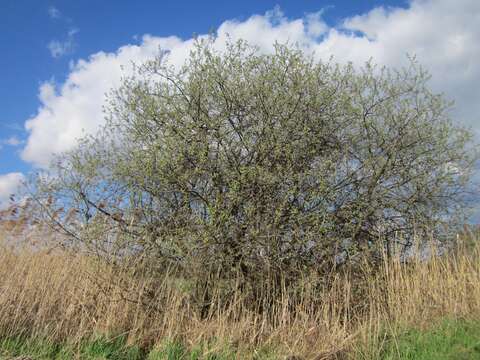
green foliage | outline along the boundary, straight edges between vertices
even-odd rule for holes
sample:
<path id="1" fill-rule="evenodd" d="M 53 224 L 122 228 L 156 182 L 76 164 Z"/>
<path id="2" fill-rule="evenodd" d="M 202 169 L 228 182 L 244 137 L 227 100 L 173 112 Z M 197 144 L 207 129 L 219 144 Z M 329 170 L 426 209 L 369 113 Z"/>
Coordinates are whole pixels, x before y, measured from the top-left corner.
<path id="1" fill-rule="evenodd" d="M 124 339 L 120 337 L 113 340 L 114 341 L 103 338 L 98 338 L 91 341 L 86 341 L 74 346 L 69 344 L 53 343 L 47 340 L 24 338 L 9 338 L 0 340 L 0 354 L 7 356 L 28 356 L 38 360 L 49 359 L 63 360 L 79 358 L 84 359 L 138 360 L 145 359 L 145 355 L 142 350 L 135 346 L 127 346 Z"/>
<path id="2" fill-rule="evenodd" d="M 80 352 L 82 358 L 108 359 L 129 360 L 139 360 L 144 358 L 143 350 L 136 346 L 127 346 L 125 343 L 125 339 L 121 337 L 117 337 L 112 341 L 106 340 L 108 339 L 99 338 L 93 341 L 87 343 L 81 347 Z"/>
<path id="3" fill-rule="evenodd" d="M 179 342 L 166 342 L 160 349 L 152 351 L 148 356 L 148 360 L 169 360 L 186 359 L 191 358 L 192 360 L 195 359 L 196 352 L 193 352 L 193 354 L 190 358 L 187 353 L 187 349 Z"/>
<path id="4" fill-rule="evenodd" d="M 480 323 L 477 321 L 445 321 L 439 326 L 425 331 L 417 330 L 411 330 L 400 336 L 390 340 L 387 345 L 380 358 L 386 360 L 467 360 L 480 359 Z"/>
<path id="5" fill-rule="evenodd" d="M 160 346 L 150 351 L 145 351 L 136 346 L 126 345 L 125 339 L 120 337 L 113 340 L 109 340 L 105 338 L 99 338 L 89 341 L 85 341 L 77 345 L 72 345 L 68 343 L 53 343 L 47 340 L 37 339 L 28 339 L 19 337 L 0 340 L 0 360 L 4 357 L 10 358 L 13 356 L 26 356 L 40 360 L 71 360 L 69 359 L 123 360 L 233 360 L 243 356 L 225 346 L 212 349 L 211 350 L 209 344 L 198 345 L 191 349 L 187 349 L 181 342 L 171 341 L 166 341 Z M 276 359 L 274 352 L 265 349 L 256 351 L 253 355 L 253 359 L 260 360 Z M 244 356 L 250 358 L 250 354 Z"/>
<path id="6" fill-rule="evenodd" d="M 206 346 L 197 346 L 189 350 L 180 342 L 170 341 L 171 342 L 166 342 L 158 349 L 151 351 L 148 357 L 148 360 L 220 360 L 233 360 L 238 358 L 235 352 L 228 349 L 227 347 L 220 350 L 211 350 Z"/>
<path id="7" fill-rule="evenodd" d="M 217 347 L 211 350 L 211 344 L 198 345 L 189 350 L 179 341 L 166 341 L 151 351 L 143 351 L 135 346 L 127 346 L 124 338 L 118 338 L 111 340 L 100 338 L 75 345 L 56 343 L 39 339 L 10 338 L 0 340 L 0 359 L 16 356 L 28 356 L 35 359 L 52 359 L 63 360 L 79 358 L 83 359 L 148 360 L 231 360 L 239 358 L 268 359 L 278 359 L 279 355 L 267 349 L 259 349 L 252 354 L 244 354 L 238 353 L 226 347 Z M 388 337 L 377 357 L 363 356 L 357 357 L 367 360 L 465 360 L 480 359 L 480 322 L 473 320 L 446 320 L 425 330 L 411 329 L 396 335 Z"/>
<path id="8" fill-rule="evenodd" d="M 170 68 L 165 54 L 138 67 L 135 75 L 124 79 L 122 86 L 111 94 L 107 111 L 107 125 L 98 135 L 84 139 L 76 150 L 58 158 L 51 169 L 54 176 L 37 178 L 35 198 L 42 208 L 41 214 L 56 228 L 65 233 L 70 241 L 112 260 L 141 259 L 151 271 L 173 265 L 190 275 L 215 271 L 224 278 L 231 278 L 239 272 L 253 284 L 264 274 L 294 273 L 308 269 L 327 271 L 342 263 L 356 262 L 360 258 L 374 260 L 381 251 L 407 250 L 414 236 L 429 228 L 440 241 L 447 228 L 439 225 L 456 220 L 464 208 L 467 185 L 476 154 L 471 145 L 471 133 L 450 121 L 449 104 L 441 95 L 431 93 L 427 85 L 429 75 L 413 60 L 408 68 L 397 70 L 378 67 L 369 62 L 359 70 L 350 65 L 317 62 L 297 49 L 276 44 L 274 54 L 264 54 L 244 42 L 229 43 L 224 51 L 215 50 L 211 41 L 198 41 L 183 68 Z"/>

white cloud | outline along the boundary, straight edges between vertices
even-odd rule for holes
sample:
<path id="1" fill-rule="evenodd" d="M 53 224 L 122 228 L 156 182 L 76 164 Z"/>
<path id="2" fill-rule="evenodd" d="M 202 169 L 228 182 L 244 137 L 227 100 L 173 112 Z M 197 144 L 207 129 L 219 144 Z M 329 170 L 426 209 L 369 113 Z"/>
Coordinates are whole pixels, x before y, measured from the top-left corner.
<path id="1" fill-rule="evenodd" d="M 25 178 L 22 173 L 15 172 L 13 173 L 9 173 L 0 175 L 0 210 L 8 207 L 10 196 L 18 191 L 20 185 Z"/>
<path id="2" fill-rule="evenodd" d="M 48 13 L 51 19 L 56 20 L 60 20 L 69 24 L 70 24 L 70 28 L 63 40 L 53 39 L 47 44 L 47 48 L 53 58 L 58 58 L 73 53 L 76 47 L 75 35 L 77 34 L 79 30 L 71 27 L 73 21 L 69 18 L 64 16 L 59 9 L 54 6 L 50 6 L 48 9 Z"/>
<path id="3" fill-rule="evenodd" d="M 132 61 L 142 62 L 157 53 L 160 44 L 166 47 L 174 47 L 183 42 L 176 38 L 167 38 L 160 41 L 158 39 L 146 36 L 140 46 L 128 45 L 118 49 L 116 53 L 96 53 L 86 60 L 80 60 L 72 65 L 70 74 L 64 83 L 58 86 L 51 81 L 46 82 L 41 85 L 39 91 L 39 98 L 42 105 L 37 114 L 26 122 L 26 128 L 29 134 L 26 146 L 22 153 L 22 158 L 39 166 L 47 166 L 52 153 L 58 153 L 70 149 L 81 135 L 94 132 L 103 121 L 102 107 L 104 100 L 104 95 L 114 86 L 119 86 L 122 74 L 121 65 L 127 65 Z"/>
<path id="4" fill-rule="evenodd" d="M 57 58 L 71 52 L 73 48 L 73 44 L 74 43 L 69 40 L 65 41 L 66 42 L 61 42 L 57 40 L 53 40 L 48 43 L 47 47 L 49 50 L 53 58 Z"/>
<path id="5" fill-rule="evenodd" d="M 53 58 L 57 58 L 73 53 L 76 47 L 75 36 L 78 32 L 78 29 L 72 29 L 68 31 L 66 39 L 62 41 L 56 40 L 52 40 L 48 43 L 47 47 L 50 53 Z"/>
<path id="6" fill-rule="evenodd" d="M 323 11 L 318 11 L 318 12 L 306 15 L 304 21 L 305 25 L 306 23 L 307 35 L 313 38 L 317 38 L 327 33 L 329 29 L 328 25 L 322 20 Z"/>
<path id="7" fill-rule="evenodd" d="M 477 63 L 480 53 L 480 1 L 472 0 L 451 1 L 447 0 L 418 0 L 412 2 L 408 9 L 391 9 L 377 8 L 368 13 L 345 20 L 344 25 L 345 29 L 363 32 L 365 36 L 361 38 L 353 38 L 344 34 L 335 34 L 317 47 L 324 52 L 331 50 L 339 57 L 350 58 L 358 63 L 370 57 L 383 64 L 397 66 L 404 62 L 406 53 L 414 55 L 432 74 L 432 87 L 437 91 L 442 91 L 456 101 L 455 116 L 474 128 L 480 135 L 480 104 L 478 100 L 478 84 L 480 80 L 480 68 Z"/>
<path id="8" fill-rule="evenodd" d="M 2 145 L 15 146 L 13 147 L 18 146 L 22 144 L 22 141 L 15 136 L 12 136 L 8 138 L 0 141 L 0 146 Z"/>
<path id="9" fill-rule="evenodd" d="M 371 58 L 379 64 L 398 66 L 407 61 L 407 54 L 414 55 L 433 75 L 432 86 L 435 91 L 444 91 L 448 97 L 456 101 L 455 117 L 474 127 L 480 134 L 480 103 L 477 98 L 480 79 L 480 68 L 477 64 L 480 52 L 480 1 L 476 0 L 413 0 L 407 8 L 376 8 L 367 13 L 347 18 L 338 27 L 330 27 L 322 20 L 321 13 L 306 14 L 303 18 L 289 19 L 277 8 L 263 15 L 255 15 L 244 21 L 226 20 L 217 30 L 216 47 L 222 48 L 229 34 L 232 39 L 243 38 L 269 52 L 274 41 L 297 43 L 306 50 L 314 51 L 316 58 L 327 59 L 333 55 L 337 61 L 360 64 Z M 103 122 L 102 106 L 105 93 L 120 83 L 120 77 L 128 72 L 128 66 L 123 74 L 120 67 L 133 61 L 142 62 L 157 53 L 159 46 L 170 51 L 170 61 L 174 64 L 181 64 L 186 57 L 193 41 L 170 37 L 144 36 L 138 45 L 125 45 L 113 53 L 100 52 L 73 64 L 69 75 L 63 84 L 44 83 L 39 90 L 41 105 L 37 114 L 25 123 L 29 136 L 22 154 L 23 159 L 39 166 L 46 166 L 53 153 L 70 149 L 82 134 L 94 132 Z"/>
<path id="10" fill-rule="evenodd" d="M 14 136 L 13 136 L 9 138 L 5 141 L 5 144 L 12 146 L 17 146 L 21 144 L 22 142 L 21 140 Z"/>
<path id="11" fill-rule="evenodd" d="M 48 9 L 48 13 L 51 19 L 57 19 L 61 18 L 62 15 L 60 11 L 54 6 L 50 6 Z"/>

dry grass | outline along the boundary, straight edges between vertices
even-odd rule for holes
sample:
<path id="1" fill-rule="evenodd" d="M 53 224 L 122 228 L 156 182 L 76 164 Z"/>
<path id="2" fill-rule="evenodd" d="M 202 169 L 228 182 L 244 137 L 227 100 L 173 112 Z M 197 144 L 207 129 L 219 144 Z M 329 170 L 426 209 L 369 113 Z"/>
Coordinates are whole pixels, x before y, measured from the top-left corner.
<path id="1" fill-rule="evenodd" d="M 318 282 L 313 278 L 304 279 L 301 289 L 301 301 L 293 303 L 289 290 L 284 288 L 268 313 L 259 313 L 246 306 L 245 293 L 237 292 L 228 306 L 212 305 L 208 316 L 201 316 L 190 295 L 187 284 L 166 277 L 160 281 L 150 279 L 134 280 L 128 271 L 124 271 L 102 264 L 88 257 L 59 250 L 50 251 L 2 245 L 0 249 L 0 333 L 3 337 L 22 335 L 47 337 L 53 340 L 78 341 L 93 334 L 126 335 L 130 342 L 150 347 L 167 339 L 181 339 L 188 347 L 214 339 L 219 347 L 228 344 L 244 358 L 253 357 L 256 348 L 275 348 L 279 354 L 299 355 L 306 359 L 335 359 L 348 358 L 348 354 L 370 358 L 375 357 L 381 350 L 386 334 L 393 335 L 404 326 L 423 327 L 440 318 L 480 318 L 480 246 L 463 248 L 448 257 L 434 258 L 427 262 L 416 259 L 406 266 L 397 259 L 384 263 L 375 275 L 366 268 L 354 274 L 336 275 L 321 292 L 313 285 Z"/>

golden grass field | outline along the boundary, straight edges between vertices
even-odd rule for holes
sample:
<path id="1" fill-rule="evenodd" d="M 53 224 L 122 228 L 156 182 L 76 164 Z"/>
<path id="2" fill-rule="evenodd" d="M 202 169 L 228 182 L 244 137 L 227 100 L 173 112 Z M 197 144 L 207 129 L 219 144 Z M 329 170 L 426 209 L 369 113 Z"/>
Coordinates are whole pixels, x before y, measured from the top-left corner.
<path id="1" fill-rule="evenodd" d="M 258 349 L 274 348 L 281 354 L 300 356 L 305 359 L 341 359 L 353 354 L 358 358 L 375 358 L 381 351 L 386 341 L 394 342 L 396 335 L 406 327 L 427 327 L 444 318 L 463 319 L 480 319 L 480 247 L 476 245 L 461 245 L 458 250 L 446 257 L 434 257 L 428 261 L 412 260 L 407 266 L 396 259 L 384 262 L 375 274 L 365 267 L 355 273 L 334 276 L 321 293 L 312 289 L 316 279 L 305 278 L 301 290 L 301 301 L 293 303 L 286 288 L 281 290 L 270 313 L 253 312 L 246 304 L 247 300 L 240 291 L 233 296 L 235 300 L 227 306 L 212 306 L 207 316 L 201 317 L 191 300 L 187 286 L 166 276 L 162 279 L 133 279 L 128 270 L 122 271 L 84 255 L 72 253 L 65 250 L 18 245 L 4 240 L 0 246 L 0 333 L 2 337 L 22 336 L 47 338 L 53 341 L 77 342 L 95 335 L 126 336 L 129 342 L 153 348 L 167 339 L 178 339 L 188 347 L 207 341 L 219 347 L 226 346 L 233 347 L 240 358 L 253 358 Z M 474 243 L 474 234 L 461 235 L 470 244 Z"/>

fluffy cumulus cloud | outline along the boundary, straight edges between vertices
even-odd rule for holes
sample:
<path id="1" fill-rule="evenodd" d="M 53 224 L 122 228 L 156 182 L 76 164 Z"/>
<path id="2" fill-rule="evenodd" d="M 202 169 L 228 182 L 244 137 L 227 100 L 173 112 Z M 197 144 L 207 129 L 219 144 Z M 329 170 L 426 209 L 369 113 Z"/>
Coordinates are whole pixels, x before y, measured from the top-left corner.
<path id="1" fill-rule="evenodd" d="M 100 52 L 93 55 L 87 60 L 80 60 L 71 66 L 71 71 L 65 82 L 59 85 L 51 81 L 46 82 L 41 85 L 39 91 L 39 98 L 42 105 L 35 116 L 27 121 L 25 126 L 29 134 L 26 145 L 22 152 L 22 159 L 40 166 L 47 166 L 52 154 L 68 150 L 73 147 L 79 137 L 96 131 L 103 121 L 102 105 L 104 104 L 105 94 L 120 84 L 120 80 L 127 70 L 122 70 L 122 66 L 127 66 L 132 62 L 140 63 L 154 56 L 158 51 L 160 45 L 171 48 L 175 48 L 182 44 L 181 40 L 174 38 L 159 39 L 145 36 L 141 45 L 128 45 L 120 48 L 114 53 L 108 53 Z"/>
<path id="2" fill-rule="evenodd" d="M 407 8 L 376 8 L 367 13 L 347 18 L 334 26 L 327 25 L 322 19 L 322 12 L 307 14 L 303 17 L 295 19 L 288 18 L 277 8 L 263 15 L 255 15 L 243 21 L 227 20 L 217 29 L 216 46 L 222 48 L 227 38 L 237 39 L 242 38 L 258 46 L 264 51 L 271 51 L 274 41 L 296 43 L 320 59 L 329 59 L 332 55 L 337 62 L 350 62 L 361 65 L 371 57 L 376 63 L 399 67 L 407 62 L 407 54 L 414 55 L 434 75 L 431 84 L 435 91 L 445 92 L 448 97 L 456 101 L 455 118 L 473 127 L 480 133 L 480 102 L 476 99 L 480 80 L 480 68 L 477 64 L 480 53 L 480 1 L 476 0 L 412 0 Z M 81 135 L 94 132 L 103 122 L 102 106 L 105 93 L 119 85 L 121 76 L 128 74 L 128 65 L 132 62 L 140 63 L 158 53 L 159 47 L 170 50 L 170 61 L 177 65 L 182 63 L 193 43 L 192 39 L 185 40 L 175 37 L 144 36 L 139 44 L 123 46 L 113 53 L 97 53 L 72 65 L 70 73 L 63 85 L 47 81 L 39 89 L 40 106 L 36 115 L 25 122 L 29 136 L 22 153 L 22 159 L 38 166 L 46 166 L 52 154 L 72 148 Z"/>
<path id="3" fill-rule="evenodd" d="M 24 179 L 24 175 L 20 173 L 17 172 L 13 173 L 8 173 L 0 176 L 0 210 L 4 209 L 8 206 L 10 199 L 11 195 L 15 194 L 18 190 L 20 185 Z"/>

